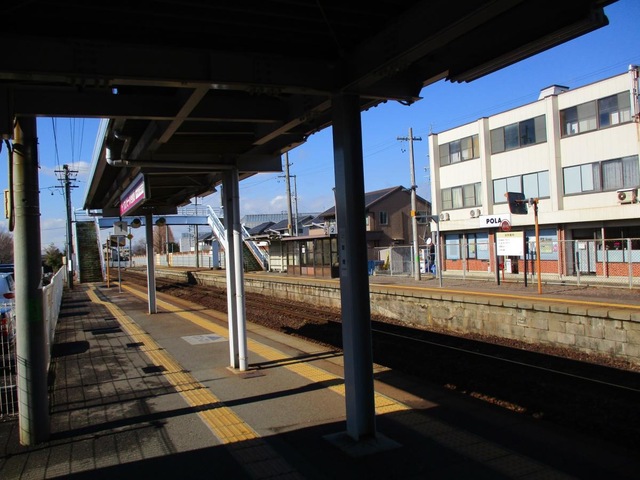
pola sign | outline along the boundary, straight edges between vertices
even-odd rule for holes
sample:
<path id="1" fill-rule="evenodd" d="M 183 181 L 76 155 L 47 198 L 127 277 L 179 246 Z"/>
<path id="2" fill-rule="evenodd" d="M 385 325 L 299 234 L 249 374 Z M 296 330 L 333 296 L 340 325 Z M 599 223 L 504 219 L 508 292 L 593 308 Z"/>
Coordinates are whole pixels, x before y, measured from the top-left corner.
<path id="1" fill-rule="evenodd" d="M 481 228 L 489 228 L 493 227 L 498 228 L 502 226 L 505 221 L 511 223 L 511 214 L 504 214 L 502 215 L 485 215 L 479 217 L 479 223 Z"/>

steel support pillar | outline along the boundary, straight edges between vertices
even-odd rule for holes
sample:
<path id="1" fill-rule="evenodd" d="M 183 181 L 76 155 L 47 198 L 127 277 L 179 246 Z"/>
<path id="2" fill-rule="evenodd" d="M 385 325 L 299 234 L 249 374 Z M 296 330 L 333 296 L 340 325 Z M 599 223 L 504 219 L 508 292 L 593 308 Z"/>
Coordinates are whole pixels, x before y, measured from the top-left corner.
<path id="1" fill-rule="evenodd" d="M 48 440 L 50 430 L 47 378 L 48 359 L 47 350 L 47 331 L 43 311 L 39 193 L 36 118 L 17 118 L 14 130 L 13 157 L 13 203 L 15 211 L 14 244 L 14 259 L 16 283 L 15 307 L 16 311 L 17 349 L 17 379 L 19 420 L 19 436 L 21 445 L 35 445 Z"/>
<path id="2" fill-rule="evenodd" d="M 153 246 L 154 245 L 153 238 L 153 217 L 152 213 L 145 213 L 145 225 L 147 270 L 148 296 L 148 308 L 149 314 L 153 314 L 157 313 L 156 292 L 155 265 L 155 256 Z"/>
<path id="3" fill-rule="evenodd" d="M 340 279 L 346 400 L 347 434 L 356 441 L 376 436 L 370 307 L 365 216 L 364 181 L 360 105 L 358 96 L 343 94 L 333 95 L 333 138 L 336 193 L 336 210 L 338 226 L 339 275 Z"/>
<path id="4" fill-rule="evenodd" d="M 247 348 L 245 307 L 244 296 L 243 249 L 239 207 L 239 185 L 238 170 L 224 171 L 223 184 L 223 198 L 224 220 L 227 249 L 225 253 L 226 267 L 228 313 L 230 354 L 230 367 L 245 371 L 247 367 Z"/>
<path id="5" fill-rule="evenodd" d="M 236 272 L 235 279 L 235 287 L 236 319 L 238 339 L 238 368 L 242 371 L 247 371 L 247 361 L 248 357 L 247 350 L 246 323 L 244 277 L 244 260 L 243 262 L 244 248 L 240 215 L 239 182 L 239 177 L 237 168 L 231 171 L 231 183 L 233 187 L 232 210 L 233 208 L 233 232 L 234 254 L 235 260 L 234 264 Z"/>

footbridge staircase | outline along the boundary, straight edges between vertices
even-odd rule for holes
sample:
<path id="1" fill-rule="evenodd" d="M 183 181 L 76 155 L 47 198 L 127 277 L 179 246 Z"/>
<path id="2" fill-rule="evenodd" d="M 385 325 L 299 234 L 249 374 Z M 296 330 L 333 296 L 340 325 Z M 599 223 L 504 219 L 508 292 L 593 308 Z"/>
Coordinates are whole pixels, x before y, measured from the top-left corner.
<path id="1" fill-rule="evenodd" d="M 244 265 L 247 271 L 268 270 L 269 266 L 269 256 L 267 252 L 259 247 L 255 241 L 251 240 L 249 233 L 243 225 L 242 228 L 243 252 Z M 221 218 L 221 210 L 217 210 L 207 205 L 207 219 L 214 235 L 225 251 L 228 251 L 227 246 L 228 244 L 227 231 Z"/>

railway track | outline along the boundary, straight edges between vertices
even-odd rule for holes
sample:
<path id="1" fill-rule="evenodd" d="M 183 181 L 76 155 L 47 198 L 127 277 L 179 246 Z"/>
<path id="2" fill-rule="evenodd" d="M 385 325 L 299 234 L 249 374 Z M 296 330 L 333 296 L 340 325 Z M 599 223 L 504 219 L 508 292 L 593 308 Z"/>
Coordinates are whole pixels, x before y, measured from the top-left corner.
<path id="1" fill-rule="evenodd" d="M 621 448 L 637 450 L 637 439 L 640 433 L 640 373 L 536 351 L 414 328 L 380 317 L 372 317 L 372 335 L 374 362 L 411 375 L 421 380 L 544 421 L 551 422 L 619 444 Z M 337 309 L 315 307 L 297 302 L 280 300 L 256 294 L 245 293 L 246 320 L 336 348 L 341 348 L 341 317 Z M 226 292 L 221 288 L 191 285 L 157 278 L 157 290 L 223 312 L 227 310 Z M 124 282 L 146 286 L 145 274 L 128 270 L 122 277 Z"/>

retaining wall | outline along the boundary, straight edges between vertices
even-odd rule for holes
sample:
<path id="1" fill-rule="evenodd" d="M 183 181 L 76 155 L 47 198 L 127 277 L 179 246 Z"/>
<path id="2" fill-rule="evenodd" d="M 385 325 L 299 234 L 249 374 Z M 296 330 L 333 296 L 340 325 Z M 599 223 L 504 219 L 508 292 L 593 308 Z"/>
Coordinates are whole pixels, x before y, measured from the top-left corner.
<path id="1" fill-rule="evenodd" d="M 640 365 L 640 311 L 630 309 L 620 310 L 584 305 L 571 305 L 527 299 L 500 298 L 496 296 L 431 292 L 424 289 L 390 285 L 380 285 L 370 284 L 371 311 L 409 324 L 440 328 L 453 333 L 470 333 L 516 340 L 534 344 L 544 344 L 558 346 L 589 354 L 603 355 Z M 339 283 L 335 281 L 307 280 L 303 282 L 285 277 L 261 278 L 254 276 L 245 276 L 245 290 L 249 293 L 256 293 L 323 306 L 340 307 L 340 294 Z M 211 285 L 226 289 L 226 279 L 223 275 L 206 272 L 177 272 L 161 270 L 156 272 L 158 276 L 167 276 L 204 285 Z"/>

